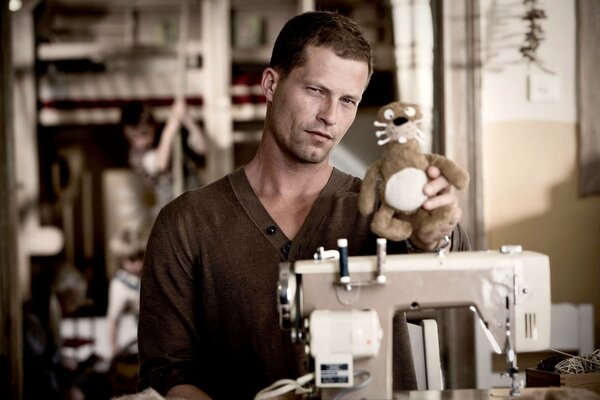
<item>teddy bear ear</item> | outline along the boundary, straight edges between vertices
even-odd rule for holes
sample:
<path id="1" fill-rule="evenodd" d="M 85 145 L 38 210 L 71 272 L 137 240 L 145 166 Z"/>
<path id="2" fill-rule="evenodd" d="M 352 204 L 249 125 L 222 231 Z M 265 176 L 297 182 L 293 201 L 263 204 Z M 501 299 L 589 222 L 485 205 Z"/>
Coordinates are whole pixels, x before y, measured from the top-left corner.
<path id="1" fill-rule="evenodd" d="M 410 117 L 414 117 L 416 114 L 416 109 L 413 107 L 409 106 L 407 107 L 406 107 L 404 111 L 406 116 Z"/>
<path id="2" fill-rule="evenodd" d="M 384 118 L 387 120 L 393 120 L 395 116 L 394 111 L 390 108 L 389 108 L 384 111 Z"/>

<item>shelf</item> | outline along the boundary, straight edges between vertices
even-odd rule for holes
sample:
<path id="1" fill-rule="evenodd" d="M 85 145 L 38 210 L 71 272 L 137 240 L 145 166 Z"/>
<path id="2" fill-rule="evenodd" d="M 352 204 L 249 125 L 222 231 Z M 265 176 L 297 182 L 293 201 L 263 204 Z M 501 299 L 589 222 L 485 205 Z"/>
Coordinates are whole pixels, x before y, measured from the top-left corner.
<path id="1" fill-rule="evenodd" d="M 271 47 L 259 47 L 257 48 L 232 48 L 232 63 L 261 64 L 265 66 L 269 64 L 271 55 Z"/>
<path id="2" fill-rule="evenodd" d="M 175 56 L 179 53 L 179 47 L 177 44 L 169 45 L 143 45 L 139 44 L 135 45 L 123 43 L 109 42 L 73 42 L 71 43 L 43 43 L 38 46 L 37 56 L 39 61 L 51 61 L 81 59 L 88 59 L 99 60 L 108 59 L 120 56 L 125 57 L 156 56 L 166 55 Z M 203 52 L 203 45 L 201 41 L 192 41 L 186 47 L 186 52 L 187 56 L 201 56 Z"/>

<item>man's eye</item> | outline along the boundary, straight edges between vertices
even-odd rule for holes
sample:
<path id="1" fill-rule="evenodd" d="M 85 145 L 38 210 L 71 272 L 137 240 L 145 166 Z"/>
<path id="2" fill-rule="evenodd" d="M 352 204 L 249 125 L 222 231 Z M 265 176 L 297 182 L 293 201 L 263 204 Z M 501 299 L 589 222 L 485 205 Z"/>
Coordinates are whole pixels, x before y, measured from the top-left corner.
<path id="1" fill-rule="evenodd" d="M 341 102 L 352 105 L 356 105 L 358 103 L 354 100 L 349 98 L 343 98 L 342 97 Z"/>
<path id="2" fill-rule="evenodd" d="M 321 89 L 313 87 L 309 87 L 308 90 L 316 93 L 319 94 L 323 93 L 323 91 Z"/>

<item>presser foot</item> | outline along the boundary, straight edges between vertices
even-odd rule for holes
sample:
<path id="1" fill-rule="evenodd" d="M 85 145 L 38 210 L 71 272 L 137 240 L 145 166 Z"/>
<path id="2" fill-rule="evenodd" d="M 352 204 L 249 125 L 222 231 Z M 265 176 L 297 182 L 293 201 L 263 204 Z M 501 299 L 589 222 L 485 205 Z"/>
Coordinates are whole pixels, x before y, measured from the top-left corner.
<path id="1" fill-rule="evenodd" d="M 504 376 L 508 376 L 510 379 L 510 384 L 509 397 L 520 397 L 521 393 L 521 384 L 518 377 L 519 377 L 518 368 L 512 367 L 514 366 L 510 366 L 506 369 L 508 370 L 500 375 Z"/>

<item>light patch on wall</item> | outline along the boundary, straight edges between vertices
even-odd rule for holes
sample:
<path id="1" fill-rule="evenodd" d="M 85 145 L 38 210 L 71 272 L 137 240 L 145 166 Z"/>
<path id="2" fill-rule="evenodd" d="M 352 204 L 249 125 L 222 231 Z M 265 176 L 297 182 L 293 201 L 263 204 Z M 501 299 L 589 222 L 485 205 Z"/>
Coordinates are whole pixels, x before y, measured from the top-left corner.
<path id="1" fill-rule="evenodd" d="M 566 181 L 576 168 L 576 139 L 574 124 L 535 122 L 513 122 L 508 123 L 491 124 L 484 126 L 484 157 L 485 161 L 484 176 L 484 192 L 485 226 L 489 229 L 545 213 L 552 207 L 552 190 Z"/>
<path id="2" fill-rule="evenodd" d="M 546 73 L 532 73 L 527 76 L 528 90 L 528 100 L 531 102 L 546 102 L 559 101 L 560 97 L 560 80 L 557 75 Z"/>

